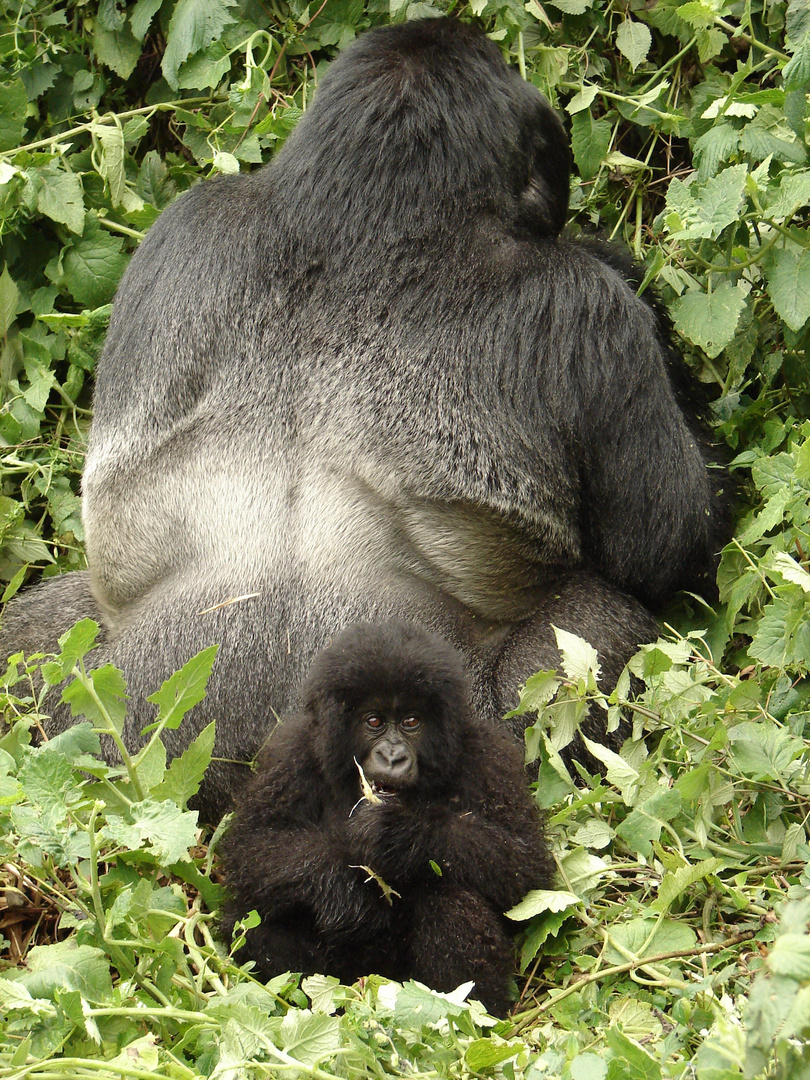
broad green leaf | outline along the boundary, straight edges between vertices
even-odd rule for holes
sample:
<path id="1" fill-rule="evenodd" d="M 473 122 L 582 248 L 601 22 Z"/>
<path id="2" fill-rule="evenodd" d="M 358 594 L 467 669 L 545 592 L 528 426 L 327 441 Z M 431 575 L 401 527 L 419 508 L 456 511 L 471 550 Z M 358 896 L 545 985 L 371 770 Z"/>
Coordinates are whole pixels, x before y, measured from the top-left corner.
<path id="1" fill-rule="evenodd" d="M 607 1070 L 607 1080 L 642 1080 L 660 1080 L 662 1072 L 660 1063 L 638 1044 L 627 1037 L 618 1027 L 612 1026 L 608 1033 L 608 1045 L 613 1056 Z M 620 1071 L 617 1067 L 619 1061 L 625 1062 L 629 1068 Z"/>
<path id="2" fill-rule="evenodd" d="M 10 150 L 19 146 L 23 139 L 28 102 L 25 86 L 20 78 L 15 78 L 9 82 L 0 84 L 0 151 Z"/>
<path id="3" fill-rule="evenodd" d="M 768 966 L 775 975 L 788 977 L 797 981 L 805 981 L 810 980 L 810 937 L 806 934 L 801 934 L 784 933 L 777 939 L 767 960 Z"/>
<path id="4" fill-rule="evenodd" d="M 101 159 L 99 165 L 99 172 L 107 182 L 113 207 L 121 206 L 126 189 L 126 177 L 124 165 L 125 150 L 123 130 L 118 125 L 96 123 L 91 126 L 91 132 L 101 148 Z"/>
<path id="5" fill-rule="evenodd" d="M 598 93 L 598 86 L 594 84 L 585 84 L 580 91 L 578 91 L 566 106 L 566 110 L 571 116 L 575 114 L 589 108 Z"/>
<path id="6" fill-rule="evenodd" d="M 663 920 L 635 918 L 627 922 L 613 925 L 610 931 L 610 938 L 605 951 L 605 961 L 610 964 L 621 964 L 630 960 L 692 949 L 697 944 L 697 938 L 693 929 L 685 923 L 668 919 Z"/>
<path id="7" fill-rule="evenodd" d="M 766 277 L 768 292 L 779 315 L 792 330 L 800 331 L 810 317 L 810 251 L 791 245 L 776 251 L 770 268 L 766 270 Z"/>
<path id="8" fill-rule="evenodd" d="M 85 216 L 82 185 L 78 176 L 54 165 L 45 169 L 32 170 L 42 182 L 37 198 L 37 207 L 40 212 L 58 223 L 65 224 L 72 233 L 82 234 L 84 228 Z"/>
<path id="9" fill-rule="evenodd" d="M 573 117 L 571 126 L 573 155 L 581 176 L 585 179 L 592 179 L 598 171 L 608 150 L 611 141 L 612 127 L 609 121 L 602 119 L 595 121 L 592 116 L 590 110 L 584 110 Z"/>
<path id="10" fill-rule="evenodd" d="M 75 299 L 88 307 L 96 308 L 108 301 L 113 295 L 128 261 L 128 256 L 122 252 L 122 240 L 103 229 L 91 213 L 86 220 L 83 236 L 70 247 L 64 257 L 64 282 Z"/>
<path id="11" fill-rule="evenodd" d="M 788 731 L 768 723 L 742 722 L 729 730 L 732 760 L 744 775 L 761 782 L 784 782 L 792 762 L 803 755 L 804 743 Z"/>
<path id="12" fill-rule="evenodd" d="M 635 800 L 635 790 L 639 777 L 638 771 L 629 764 L 619 755 L 607 747 L 591 740 L 582 734 L 583 742 L 592 755 L 606 766 L 606 777 L 609 783 L 614 784 L 619 790 L 624 800 L 629 807 Z"/>
<path id="13" fill-rule="evenodd" d="M 108 722 L 104 715 L 103 709 L 119 734 L 123 729 L 126 705 L 126 686 L 121 672 L 110 663 L 88 673 L 90 687 L 86 686 L 78 677 L 66 686 L 62 693 L 61 700 L 70 704 L 72 716 L 85 716 L 96 729 L 102 732 L 108 730 Z"/>
<path id="14" fill-rule="evenodd" d="M 216 88 L 225 76 L 229 73 L 231 66 L 230 52 L 225 44 L 221 41 L 216 41 L 203 53 L 198 53 L 182 65 L 178 77 L 179 87 L 185 89 L 195 89 Z"/>
<path id="15" fill-rule="evenodd" d="M 142 52 L 142 44 L 127 27 L 114 31 L 103 26 L 100 20 L 95 23 L 93 34 L 93 50 L 98 61 L 108 67 L 123 79 L 129 78 L 137 64 Z"/>
<path id="16" fill-rule="evenodd" d="M 703 348 L 710 358 L 717 357 L 732 340 L 746 302 L 746 293 L 742 287 L 724 280 L 715 287 L 711 294 L 693 289 L 675 300 L 670 309 L 676 330 L 691 342 Z"/>
<path id="17" fill-rule="evenodd" d="M 59 991 L 76 990 L 85 1001 L 101 1005 L 109 1004 L 112 994 L 112 987 L 109 962 L 100 949 L 87 945 L 78 945 L 73 937 L 59 943 L 34 947 L 27 953 L 27 970 L 18 981 L 35 997 L 54 999 Z"/>
<path id="18" fill-rule="evenodd" d="M 338 1017 L 320 1013 L 314 1013 L 307 1009 L 288 1010 L 282 1022 L 280 1031 L 283 1049 L 294 1058 L 306 1065 L 314 1065 L 334 1055 L 340 1047 L 340 1022 Z"/>
<path id="19" fill-rule="evenodd" d="M 162 63 L 163 74 L 172 89 L 179 89 L 178 72 L 181 64 L 194 54 L 201 51 L 221 36 L 223 29 L 236 21 L 236 16 L 232 11 L 238 0 L 178 0 L 173 11 L 167 36 L 167 44 Z"/>
<path id="20" fill-rule="evenodd" d="M 616 44 L 620 52 L 628 59 L 633 71 L 646 60 L 652 44 L 652 37 L 650 29 L 646 24 L 629 19 L 625 19 L 621 24 L 616 35 Z"/>
<path id="21" fill-rule="evenodd" d="M 775 552 L 772 558 L 773 569 L 789 582 L 799 585 L 805 593 L 810 593 L 810 573 L 788 554 L 781 552 Z"/>
<path id="22" fill-rule="evenodd" d="M 110 816 L 100 831 L 101 836 L 129 850 L 136 851 L 145 846 L 159 864 L 164 866 L 176 862 L 189 860 L 188 849 L 197 842 L 197 812 L 181 810 L 172 802 L 147 799 L 128 806 L 126 818 Z"/>

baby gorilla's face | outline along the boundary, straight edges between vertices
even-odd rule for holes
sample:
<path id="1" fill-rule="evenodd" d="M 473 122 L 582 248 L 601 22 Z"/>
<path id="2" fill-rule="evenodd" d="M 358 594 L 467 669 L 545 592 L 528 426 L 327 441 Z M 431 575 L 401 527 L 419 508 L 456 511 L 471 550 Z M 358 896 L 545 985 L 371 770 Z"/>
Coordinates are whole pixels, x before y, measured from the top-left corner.
<path id="1" fill-rule="evenodd" d="M 416 785 L 419 778 L 419 747 L 424 739 L 426 725 L 430 722 L 424 702 L 392 696 L 376 695 L 361 702 L 352 712 L 353 740 L 358 751 L 356 757 L 372 790 L 379 795 L 395 795 Z"/>

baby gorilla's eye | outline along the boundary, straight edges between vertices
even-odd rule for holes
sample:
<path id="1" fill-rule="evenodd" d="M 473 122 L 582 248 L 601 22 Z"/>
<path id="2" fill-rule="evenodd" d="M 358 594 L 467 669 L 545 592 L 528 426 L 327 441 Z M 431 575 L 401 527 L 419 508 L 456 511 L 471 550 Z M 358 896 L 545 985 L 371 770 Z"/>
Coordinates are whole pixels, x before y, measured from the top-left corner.
<path id="1" fill-rule="evenodd" d="M 412 714 L 403 718 L 400 723 L 401 728 L 406 731 L 413 732 L 419 729 L 421 725 L 421 720 L 417 715 Z"/>
<path id="2" fill-rule="evenodd" d="M 365 724 L 368 729 L 374 731 L 380 731 L 385 726 L 382 718 L 375 714 L 371 714 L 365 717 Z"/>

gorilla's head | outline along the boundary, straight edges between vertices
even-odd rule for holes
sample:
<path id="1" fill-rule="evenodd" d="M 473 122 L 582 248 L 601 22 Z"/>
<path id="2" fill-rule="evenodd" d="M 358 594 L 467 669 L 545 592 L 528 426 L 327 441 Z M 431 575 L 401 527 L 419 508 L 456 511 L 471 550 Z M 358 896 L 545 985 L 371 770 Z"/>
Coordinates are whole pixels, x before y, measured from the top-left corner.
<path id="1" fill-rule="evenodd" d="M 312 206 L 331 205 L 332 212 L 379 223 L 386 233 L 399 226 L 405 236 L 426 226 L 447 225 L 484 212 L 539 235 L 556 235 L 562 230 L 567 212 L 571 161 L 567 139 L 560 120 L 535 88 L 504 62 L 497 47 L 476 29 L 449 17 L 378 28 L 363 35 L 334 61 L 320 85 L 315 100 L 279 156 L 289 192 L 294 183 Z"/>

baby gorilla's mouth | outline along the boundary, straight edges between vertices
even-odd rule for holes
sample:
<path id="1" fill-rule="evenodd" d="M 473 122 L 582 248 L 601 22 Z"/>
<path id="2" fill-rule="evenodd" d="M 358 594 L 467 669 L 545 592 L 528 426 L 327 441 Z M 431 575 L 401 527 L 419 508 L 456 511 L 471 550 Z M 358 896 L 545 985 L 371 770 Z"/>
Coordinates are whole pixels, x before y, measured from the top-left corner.
<path id="1" fill-rule="evenodd" d="M 396 788 L 382 784 L 374 780 L 370 780 L 370 785 L 372 792 L 377 796 L 382 798 L 395 796 L 399 793 Z"/>

